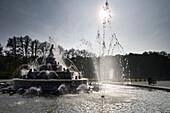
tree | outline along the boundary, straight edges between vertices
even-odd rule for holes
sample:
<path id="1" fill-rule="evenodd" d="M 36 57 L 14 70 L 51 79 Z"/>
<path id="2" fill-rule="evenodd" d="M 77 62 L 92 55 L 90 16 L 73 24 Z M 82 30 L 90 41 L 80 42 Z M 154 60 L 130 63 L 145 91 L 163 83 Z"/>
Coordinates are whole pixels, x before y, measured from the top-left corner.
<path id="1" fill-rule="evenodd" d="M 22 37 L 18 37 L 18 41 L 19 45 L 20 54 L 24 59 L 24 38 L 21 36 Z"/>
<path id="2" fill-rule="evenodd" d="M 27 34 L 24 38 L 24 45 L 25 55 L 27 59 L 29 55 L 30 46 L 31 42 L 31 39 Z"/>
<path id="3" fill-rule="evenodd" d="M 31 53 L 31 57 L 33 57 L 35 52 L 35 48 L 34 50 L 35 46 L 35 42 L 33 41 L 31 41 L 31 51 L 30 49 Z"/>
<path id="4" fill-rule="evenodd" d="M 167 56 L 169 55 L 164 51 L 162 51 L 161 50 L 160 55 Z"/>
<path id="5" fill-rule="evenodd" d="M 39 48 L 40 42 L 38 40 L 34 40 L 34 56 L 37 57 L 37 53 Z"/>
<path id="6" fill-rule="evenodd" d="M 8 48 L 10 48 L 9 53 L 11 53 L 12 56 L 13 54 L 15 58 L 17 54 L 17 38 L 15 37 L 11 38 L 10 39 L 9 37 L 8 42 L 6 46 Z"/>
<path id="7" fill-rule="evenodd" d="M 45 56 L 48 51 L 50 47 L 50 43 L 49 43 L 45 41 L 45 42 L 40 43 L 38 50 L 38 54 L 41 55 Z"/>
<path id="8" fill-rule="evenodd" d="M 1 44 L 0 45 L 0 56 L 4 55 L 3 54 L 3 48 Z"/>
<path id="9" fill-rule="evenodd" d="M 14 66 L 16 70 L 17 66 L 17 60 L 16 62 L 17 56 L 17 37 L 12 37 L 14 38 L 9 38 L 8 41 L 7 45 L 6 45 L 9 49 L 10 47 L 9 54 L 12 54 L 10 55 L 14 56 L 14 60 L 15 64 L 14 62 L 15 66 Z"/>

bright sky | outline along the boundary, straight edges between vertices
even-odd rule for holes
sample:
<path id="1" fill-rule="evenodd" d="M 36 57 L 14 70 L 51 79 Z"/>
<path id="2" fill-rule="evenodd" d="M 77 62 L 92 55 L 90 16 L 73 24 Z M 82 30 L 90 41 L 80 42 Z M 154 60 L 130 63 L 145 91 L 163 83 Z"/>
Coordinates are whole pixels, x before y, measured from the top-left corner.
<path id="1" fill-rule="evenodd" d="M 105 0 L 0 0 L 0 43 L 4 46 L 6 45 L 8 38 L 15 36 L 22 36 L 29 35 L 33 39 L 37 39 L 41 41 L 48 41 L 49 36 L 53 37 L 58 43 L 66 49 L 75 48 L 81 43 L 80 40 L 85 39 L 91 42 L 95 51 L 97 31 L 99 29 L 101 29 L 101 22 L 99 17 L 99 13 L 105 2 Z M 135 53 L 142 53 L 145 51 L 166 51 L 170 54 L 170 4 L 170 0 L 108 0 L 113 14 L 112 21 L 112 32 L 116 33 L 118 38 L 126 53 L 132 52 Z"/>

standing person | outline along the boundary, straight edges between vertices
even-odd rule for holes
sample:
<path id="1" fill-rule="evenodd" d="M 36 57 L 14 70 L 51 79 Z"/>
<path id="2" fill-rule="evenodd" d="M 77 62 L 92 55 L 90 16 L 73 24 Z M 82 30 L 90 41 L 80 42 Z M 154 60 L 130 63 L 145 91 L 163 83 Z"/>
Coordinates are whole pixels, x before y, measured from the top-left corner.
<path id="1" fill-rule="evenodd" d="M 153 78 L 150 76 L 148 79 L 148 85 L 151 85 L 153 82 Z"/>

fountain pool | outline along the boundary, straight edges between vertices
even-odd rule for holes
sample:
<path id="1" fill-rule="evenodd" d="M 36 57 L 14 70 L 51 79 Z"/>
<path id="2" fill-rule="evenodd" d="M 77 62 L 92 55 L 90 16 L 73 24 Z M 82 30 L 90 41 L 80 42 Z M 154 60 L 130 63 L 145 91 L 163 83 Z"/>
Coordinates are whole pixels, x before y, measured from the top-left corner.
<path id="1" fill-rule="evenodd" d="M 23 112 L 28 113 L 32 112 L 39 113 L 93 113 L 126 113 L 134 113 L 132 112 L 139 113 L 155 113 L 170 112 L 170 93 L 164 91 L 149 89 L 145 89 L 127 86 L 116 85 L 110 84 L 104 84 L 107 86 L 105 90 L 106 92 L 104 100 L 102 100 L 100 93 L 101 92 L 95 92 L 87 94 L 88 93 L 73 94 L 69 94 L 57 96 L 51 95 L 36 96 L 26 95 L 19 95 L 17 94 L 10 96 L 6 94 L 0 94 L 0 104 L 1 112 L 4 113 L 10 113 L 12 112 L 19 113 Z"/>

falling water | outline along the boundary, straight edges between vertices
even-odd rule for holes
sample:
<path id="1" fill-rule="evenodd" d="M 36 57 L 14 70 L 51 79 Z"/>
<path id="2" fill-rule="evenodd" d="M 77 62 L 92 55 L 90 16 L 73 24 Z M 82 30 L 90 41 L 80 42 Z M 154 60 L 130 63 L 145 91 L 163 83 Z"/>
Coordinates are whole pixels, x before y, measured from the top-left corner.
<path id="1" fill-rule="evenodd" d="M 99 50 L 98 57 L 97 61 L 95 61 L 96 70 L 96 74 L 97 72 L 99 82 L 105 82 L 111 79 L 115 81 L 117 81 L 121 79 L 124 75 L 124 70 L 127 70 L 128 66 L 128 60 L 121 55 L 125 55 L 124 49 L 120 43 L 119 42 L 116 33 L 113 33 L 112 30 L 111 20 L 112 18 L 112 12 L 110 8 L 110 4 L 109 4 L 108 0 L 106 0 L 106 1 L 103 7 L 104 14 L 105 14 L 102 20 L 102 30 L 98 30 L 97 33 L 97 41 Z M 117 79 L 117 80 L 114 79 L 118 78 Z M 114 55 L 116 56 L 113 56 Z M 119 73 L 120 72 L 122 73 Z"/>
<path id="2" fill-rule="evenodd" d="M 80 39 L 80 43 L 77 47 L 78 49 L 82 49 L 87 48 L 85 49 L 89 52 L 92 52 L 93 50 L 92 43 L 88 40 L 84 39 Z"/>
<path id="3" fill-rule="evenodd" d="M 129 72 L 130 74 L 130 71 L 127 72 L 128 68 L 128 61 L 126 57 L 125 56 L 124 48 L 123 47 L 120 43 L 118 39 L 117 34 L 112 31 L 112 11 L 109 4 L 108 0 L 106 0 L 103 7 L 102 6 L 102 10 L 104 14 L 101 25 L 102 25 L 102 28 L 97 31 L 97 38 L 96 36 L 97 42 L 98 48 L 97 48 L 99 53 L 97 53 L 97 58 L 94 58 L 93 56 L 93 63 L 95 68 L 95 72 L 97 76 L 97 78 L 100 83 L 110 81 L 119 81 L 125 77 L 126 75 L 126 78 Z M 81 39 L 80 42 L 82 43 L 78 45 L 78 48 L 82 48 L 84 46 L 88 51 L 89 52 L 93 52 L 92 43 L 89 41 L 85 39 Z"/>
<path id="4" fill-rule="evenodd" d="M 104 106 L 105 102 L 104 102 L 106 90 L 106 82 L 110 81 L 119 81 L 125 77 L 125 69 L 126 71 L 128 67 L 128 60 L 123 58 L 122 54 L 123 55 L 125 55 L 124 49 L 123 48 L 121 44 L 119 42 L 116 33 L 113 33 L 112 30 L 111 20 L 112 18 L 112 12 L 110 8 L 108 0 L 106 0 L 104 6 L 103 5 L 103 10 L 104 16 L 102 20 L 102 29 L 97 31 L 97 41 L 99 50 L 98 57 L 96 60 L 94 60 L 95 67 L 98 78 L 98 80 L 102 87 L 99 89 L 101 89 L 100 94 L 101 92 L 102 104 L 103 108 L 101 109 L 105 109 Z M 125 66 L 124 64 L 125 62 Z M 114 55 L 116 56 L 113 56 Z"/>
<path id="5" fill-rule="evenodd" d="M 56 62 L 60 62 L 60 66 L 61 65 L 66 68 L 67 67 L 62 57 L 63 57 L 63 54 L 60 49 L 59 46 L 54 39 L 55 38 L 49 37 L 50 44 L 52 45 L 53 44 L 54 45 L 54 49 L 53 54 L 54 52 L 54 57 L 56 58 Z"/>
<path id="6" fill-rule="evenodd" d="M 93 58 L 93 62 L 95 69 L 98 81 L 101 85 L 100 90 L 102 102 L 102 106 L 104 106 L 105 102 L 104 103 L 105 97 L 105 95 L 104 97 L 106 91 L 105 90 L 107 89 L 105 83 L 109 81 L 109 80 L 120 81 L 121 77 L 125 76 L 124 73 L 125 68 L 127 68 L 127 66 L 123 67 L 124 66 L 123 63 L 127 64 L 128 66 L 128 62 L 126 58 L 124 62 L 124 60 L 121 55 L 126 55 L 122 46 L 119 42 L 116 33 L 115 33 L 112 32 L 112 27 L 111 22 L 112 16 L 111 14 L 112 12 L 109 5 L 109 2 L 106 0 L 106 1 L 103 7 L 103 12 L 105 13 L 104 17 L 102 21 L 102 29 L 97 31 L 97 36 L 98 52 L 98 57 L 94 59 Z M 84 39 L 82 39 L 81 42 L 82 42 L 79 46 L 80 49 L 80 46 L 84 46 L 85 45 L 87 49 L 92 50 L 94 49 L 91 49 L 92 44 L 88 41 Z M 88 48 L 89 46 L 90 48 Z M 114 55 L 116 56 L 113 56 Z"/>
<path id="7" fill-rule="evenodd" d="M 29 70 L 33 68 L 33 67 L 32 63 L 28 64 L 23 64 L 17 68 L 15 72 L 12 74 L 12 78 L 19 77 L 20 74 L 22 76 L 27 74 Z"/>

